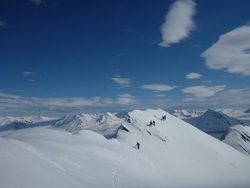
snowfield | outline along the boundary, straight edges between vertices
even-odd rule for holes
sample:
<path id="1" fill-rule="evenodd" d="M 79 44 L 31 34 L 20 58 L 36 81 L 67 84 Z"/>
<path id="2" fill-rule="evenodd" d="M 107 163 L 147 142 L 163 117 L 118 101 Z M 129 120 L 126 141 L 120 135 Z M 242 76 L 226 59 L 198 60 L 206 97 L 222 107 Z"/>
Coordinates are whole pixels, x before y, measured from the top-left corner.
<path id="1" fill-rule="evenodd" d="M 101 187 L 105 188 L 118 187 L 124 188 L 133 187 L 138 188 L 191 187 L 245 188 L 250 187 L 250 157 L 239 152 L 230 146 L 206 134 L 189 124 L 173 116 L 162 110 L 137 110 L 130 112 L 125 120 L 116 118 L 109 114 L 102 116 L 92 116 L 82 115 L 66 117 L 57 121 L 44 121 L 28 127 L 16 129 L 1 129 L 0 146 L 0 188 L 6 188 L 76 188 Z M 155 126 L 148 126 L 151 120 L 155 121 Z M 140 143 L 140 149 L 135 148 L 136 142 Z M 161 120 L 162 115 L 166 115 L 166 120 Z"/>

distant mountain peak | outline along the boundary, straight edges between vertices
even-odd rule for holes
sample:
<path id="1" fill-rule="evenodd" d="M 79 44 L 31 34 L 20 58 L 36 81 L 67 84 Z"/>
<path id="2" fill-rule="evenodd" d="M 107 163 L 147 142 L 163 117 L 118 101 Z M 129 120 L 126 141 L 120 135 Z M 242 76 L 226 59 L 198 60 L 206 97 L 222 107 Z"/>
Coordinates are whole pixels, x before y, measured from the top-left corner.
<path id="1" fill-rule="evenodd" d="M 204 114 L 204 111 L 202 110 L 187 110 L 181 109 L 183 110 L 175 110 L 167 111 L 171 114 L 179 118 L 180 119 L 186 119 L 200 116 Z"/>
<path id="2" fill-rule="evenodd" d="M 228 132 L 230 127 L 236 125 L 243 125 L 244 123 L 239 120 L 235 118 L 230 117 L 225 114 L 221 112 L 215 111 L 217 110 L 208 109 L 204 114 L 198 117 L 191 118 L 187 119 L 184 120 L 201 130 L 213 136 L 218 139 L 221 139 L 221 135 L 222 136 Z"/>
<path id="3" fill-rule="evenodd" d="M 109 112 L 105 113 L 101 113 L 89 114 L 79 113 L 72 115 L 65 116 L 56 122 L 55 121 L 54 126 L 62 128 L 71 133 L 76 134 L 83 130 L 91 130 L 100 134 L 106 137 L 109 137 L 115 134 L 117 130 L 121 124 L 124 120 L 125 119 L 117 118 L 116 116 Z"/>

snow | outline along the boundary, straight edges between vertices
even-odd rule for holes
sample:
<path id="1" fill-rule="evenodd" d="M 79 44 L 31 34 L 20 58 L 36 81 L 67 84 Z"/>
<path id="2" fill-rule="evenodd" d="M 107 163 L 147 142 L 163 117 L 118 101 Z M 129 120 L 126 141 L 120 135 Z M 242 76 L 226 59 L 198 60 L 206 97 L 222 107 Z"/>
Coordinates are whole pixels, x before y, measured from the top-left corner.
<path id="1" fill-rule="evenodd" d="M 213 136 L 218 139 L 221 139 L 222 136 L 228 132 L 230 127 L 236 125 L 241 124 L 241 125 L 245 124 L 241 121 L 235 118 L 230 117 L 225 114 L 224 113 L 209 109 L 204 113 L 204 114 L 198 117 L 193 118 L 185 119 L 185 121 L 191 124 L 201 130 Z"/>
<path id="2" fill-rule="evenodd" d="M 66 117 L 58 121 L 62 124 L 49 122 L 40 122 L 40 126 L 29 127 L 24 129 L 2 130 L 0 140 L 0 187 L 7 188 L 45 188 L 60 187 L 64 188 L 101 187 L 135 187 L 139 188 L 154 187 L 243 187 L 250 187 L 249 175 L 250 171 L 250 158 L 222 142 L 206 134 L 189 124 L 175 117 L 160 109 L 150 110 L 143 111 L 137 110 L 129 112 L 126 120 L 117 119 L 111 114 L 104 114 L 101 119 L 98 115 L 82 115 Z M 111 133 L 116 132 L 112 137 L 106 137 L 98 126 L 112 129 Z M 69 122 L 75 122 L 74 127 L 71 123 L 69 128 L 78 127 L 73 132 L 64 130 L 69 126 Z M 147 126 L 152 119 L 156 122 L 156 126 Z M 134 147 L 138 141 L 140 145 L 140 151 Z M 161 120 L 162 115 L 166 115 L 166 121 Z M 87 124 L 83 124 L 80 120 L 88 120 Z M 120 127 L 116 121 L 120 120 Z"/>
<path id="3" fill-rule="evenodd" d="M 5 117 L 0 117 L 0 131 L 20 128 L 28 127 L 30 125 L 35 126 L 33 125 L 42 122 L 57 120 L 59 118 L 57 117 L 53 117 L 37 116 L 19 117 L 13 117 L 7 116 Z"/>
<path id="4" fill-rule="evenodd" d="M 91 130 L 95 132 L 97 132 L 105 136 L 106 137 L 112 137 L 116 132 L 118 128 L 124 120 L 124 118 L 119 118 L 109 112 L 105 114 L 98 113 L 94 114 L 85 114 L 81 113 L 73 115 L 66 116 L 54 123 L 55 126 L 60 127 L 71 133 L 76 134 L 80 132 L 82 130 Z"/>
<path id="5" fill-rule="evenodd" d="M 186 119 L 196 117 L 198 117 L 204 114 L 205 111 L 199 110 L 186 110 L 182 109 L 184 110 L 173 110 L 169 112 L 171 114 L 179 118 L 180 119 Z"/>
<path id="6" fill-rule="evenodd" d="M 247 155 L 250 155 L 250 126 L 236 125 L 232 127 L 231 126 L 229 133 L 226 135 L 224 140 L 222 141 L 224 142 L 241 152 Z"/>

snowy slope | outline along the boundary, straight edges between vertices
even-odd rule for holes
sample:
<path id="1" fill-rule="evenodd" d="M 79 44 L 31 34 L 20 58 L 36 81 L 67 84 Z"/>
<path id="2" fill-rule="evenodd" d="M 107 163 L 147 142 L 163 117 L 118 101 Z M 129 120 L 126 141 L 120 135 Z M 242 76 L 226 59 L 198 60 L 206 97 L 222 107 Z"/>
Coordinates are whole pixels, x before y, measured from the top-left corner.
<path id="1" fill-rule="evenodd" d="M 117 131 L 117 130 L 121 124 L 124 120 L 124 118 L 118 118 L 114 115 L 108 112 L 104 114 L 100 113 L 92 114 L 86 114 L 80 113 L 73 115 L 66 116 L 59 120 L 54 124 L 56 127 L 60 127 L 71 133 L 76 134 L 83 130 L 91 130 L 95 132 L 99 133 L 105 136 L 106 137 L 112 137 Z"/>
<path id="2" fill-rule="evenodd" d="M 145 188 L 150 187 L 154 188 L 169 187 L 219 187 L 237 187 L 241 188 L 250 186 L 250 158 L 241 153 L 224 143 L 219 141 L 195 128 L 187 123 L 159 109 L 142 111 L 136 110 L 129 113 L 129 121 L 127 118 L 117 130 L 115 137 L 107 139 L 102 135 L 90 130 L 83 129 L 76 134 L 72 134 L 49 124 L 46 126 L 40 126 L 8 132 L 0 138 L 0 187 L 7 188 L 50 188 L 54 187 L 67 188 L 98 187 Z M 147 126 L 152 119 L 156 122 L 156 126 Z M 140 151 L 134 147 L 138 141 L 140 144 Z M 165 121 L 159 119 L 164 115 L 168 116 Z"/>
<path id="3" fill-rule="evenodd" d="M 222 136 L 228 132 L 230 127 L 238 124 L 243 125 L 244 123 L 239 120 L 235 118 L 230 117 L 226 115 L 221 112 L 216 111 L 209 109 L 201 116 L 195 118 L 183 119 L 187 122 L 193 125 L 199 129 L 213 136 L 218 139 L 222 138 L 220 137 Z"/>
<path id="4" fill-rule="evenodd" d="M 250 126 L 236 125 L 237 126 L 230 127 L 230 131 L 229 132 L 225 137 L 223 141 L 224 142 L 230 145 L 239 151 L 247 155 L 250 155 Z"/>

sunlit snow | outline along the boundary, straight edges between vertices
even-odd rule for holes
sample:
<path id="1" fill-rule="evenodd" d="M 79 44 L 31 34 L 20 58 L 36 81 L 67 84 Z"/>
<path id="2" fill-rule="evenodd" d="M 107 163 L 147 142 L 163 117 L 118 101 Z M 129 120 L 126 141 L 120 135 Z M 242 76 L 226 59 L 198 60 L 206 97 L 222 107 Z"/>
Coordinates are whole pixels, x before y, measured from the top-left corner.
<path id="1" fill-rule="evenodd" d="M 67 129 L 70 121 L 63 119 L 37 123 L 36 126 L 22 127 L 15 129 L 1 129 L 0 146 L 0 187 L 7 188 L 53 188 L 57 187 L 64 188 L 101 187 L 121 187 L 125 188 L 132 187 L 140 188 L 150 187 L 155 188 L 160 187 L 246 187 L 250 187 L 250 157 L 239 152 L 230 146 L 210 136 L 187 123 L 173 116 L 162 110 L 136 110 L 128 113 L 127 119 L 118 119 L 109 114 L 98 116 L 88 116 L 82 114 L 74 117 L 82 122 L 80 130 L 75 128 L 73 132 Z M 105 132 L 111 128 L 114 135 L 107 137 Z M 155 126 L 148 126 L 151 120 L 155 120 Z M 135 148 L 136 142 L 140 143 L 140 149 Z M 70 124 L 70 129 L 79 124 Z M 166 114 L 166 120 L 160 119 Z M 75 120 L 73 115 L 68 119 Z M 98 125 L 103 128 L 97 129 Z"/>

